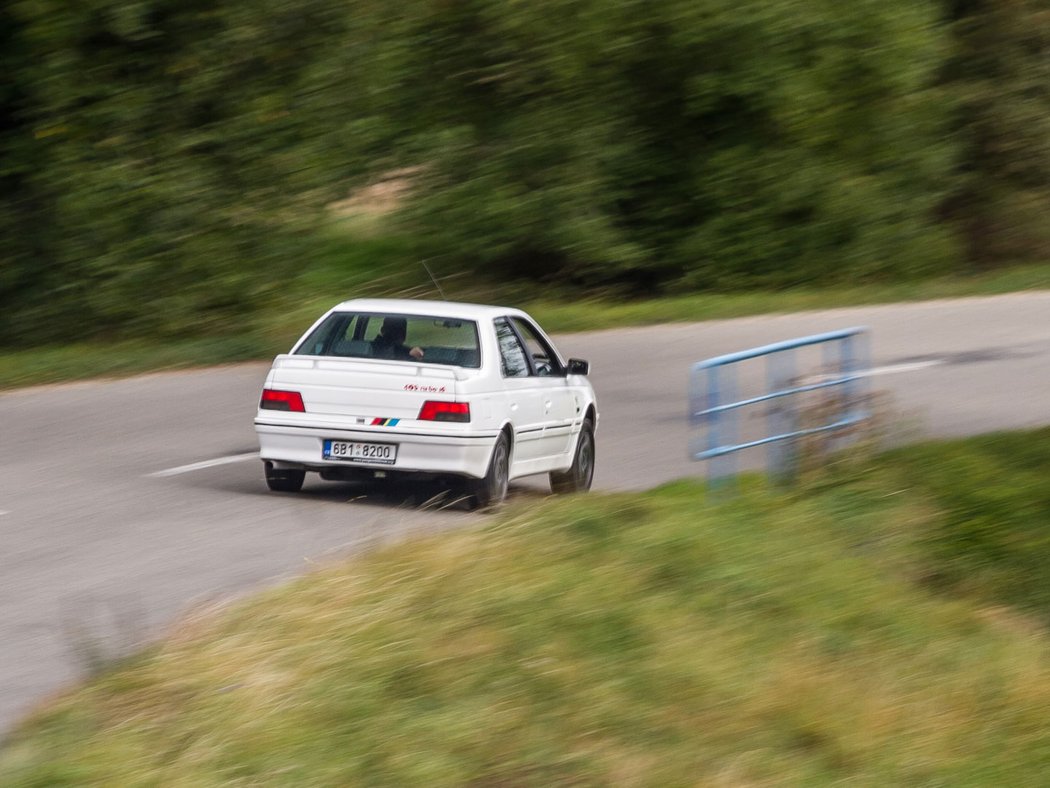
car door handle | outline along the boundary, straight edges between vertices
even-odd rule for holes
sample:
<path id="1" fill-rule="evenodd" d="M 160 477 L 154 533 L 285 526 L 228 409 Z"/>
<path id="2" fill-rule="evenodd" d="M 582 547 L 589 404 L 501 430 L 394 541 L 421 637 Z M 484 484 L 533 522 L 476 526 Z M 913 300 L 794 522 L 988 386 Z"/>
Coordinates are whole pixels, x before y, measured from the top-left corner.
<path id="1" fill-rule="evenodd" d="M 545 410 L 549 411 L 550 410 L 552 406 L 552 402 L 550 400 L 546 400 L 544 403 Z"/>

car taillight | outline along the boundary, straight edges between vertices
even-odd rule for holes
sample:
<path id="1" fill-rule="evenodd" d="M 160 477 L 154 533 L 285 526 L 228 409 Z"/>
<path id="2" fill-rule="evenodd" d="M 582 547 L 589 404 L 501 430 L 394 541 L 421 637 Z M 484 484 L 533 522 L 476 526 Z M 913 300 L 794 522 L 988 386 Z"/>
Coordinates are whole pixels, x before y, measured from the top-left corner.
<path id="1" fill-rule="evenodd" d="M 470 422 L 470 412 L 469 403 L 428 400 L 423 403 L 418 416 L 418 420 L 427 420 L 451 422 Z"/>
<path id="2" fill-rule="evenodd" d="M 260 409 L 267 409 L 297 412 L 305 412 L 304 404 L 300 393 L 293 391 L 287 391 L 268 389 L 263 389 L 260 405 Z"/>

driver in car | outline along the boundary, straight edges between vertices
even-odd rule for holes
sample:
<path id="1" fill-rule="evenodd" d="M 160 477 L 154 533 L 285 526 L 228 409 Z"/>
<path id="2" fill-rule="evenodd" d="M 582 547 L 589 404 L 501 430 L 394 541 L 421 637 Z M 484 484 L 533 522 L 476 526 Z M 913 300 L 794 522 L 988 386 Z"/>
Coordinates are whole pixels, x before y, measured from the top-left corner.
<path id="1" fill-rule="evenodd" d="M 418 346 L 408 348 L 405 344 L 407 329 L 407 322 L 405 318 L 385 317 L 380 332 L 372 341 L 373 353 L 376 358 L 389 358 L 407 360 L 421 360 L 425 352 Z"/>

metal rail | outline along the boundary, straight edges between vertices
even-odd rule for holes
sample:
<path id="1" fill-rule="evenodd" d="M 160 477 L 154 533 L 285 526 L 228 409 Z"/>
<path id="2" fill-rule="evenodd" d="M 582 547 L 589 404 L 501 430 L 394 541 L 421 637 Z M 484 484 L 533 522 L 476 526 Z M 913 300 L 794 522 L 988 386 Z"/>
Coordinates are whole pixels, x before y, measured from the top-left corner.
<path id="1" fill-rule="evenodd" d="M 693 460 L 710 460 L 709 475 L 713 480 L 733 475 L 735 468 L 731 458 L 738 452 L 760 446 L 768 446 L 767 468 L 776 474 L 788 471 L 795 460 L 795 442 L 801 437 L 842 430 L 857 424 L 868 417 L 860 390 L 870 364 L 866 328 L 857 327 L 795 339 L 711 358 L 693 365 L 689 393 L 691 426 L 707 428 L 705 438 L 691 447 Z M 816 426 L 800 426 L 796 396 L 841 386 L 841 394 L 825 401 L 832 413 Z M 737 367 L 739 363 L 767 356 L 766 393 L 738 399 Z M 738 410 L 768 402 L 776 402 L 776 406 L 768 409 L 766 435 L 740 443 L 738 436 Z M 800 348 L 823 344 L 823 364 L 817 372 L 801 379 L 796 373 L 795 351 Z"/>

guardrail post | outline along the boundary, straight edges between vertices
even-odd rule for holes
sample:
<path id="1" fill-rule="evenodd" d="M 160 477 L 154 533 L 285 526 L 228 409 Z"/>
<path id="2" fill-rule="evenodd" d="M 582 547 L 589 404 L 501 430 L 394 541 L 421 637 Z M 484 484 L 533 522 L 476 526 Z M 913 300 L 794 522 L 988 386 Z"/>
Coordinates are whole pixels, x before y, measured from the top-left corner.
<path id="1" fill-rule="evenodd" d="M 795 378 L 795 357 L 792 350 L 770 355 L 767 362 L 767 386 L 769 391 L 773 392 L 782 390 L 791 386 Z M 770 435 L 786 434 L 795 431 L 797 419 L 794 404 L 788 397 L 771 401 L 767 414 L 767 430 Z M 775 441 L 767 444 L 767 463 L 770 474 L 782 479 L 788 479 L 794 466 L 795 450 L 794 441 Z"/>
<path id="2" fill-rule="evenodd" d="M 736 411 L 723 411 L 720 407 L 725 400 L 731 402 L 736 393 L 735 378 L 735 371 L 716 366 L 708 369 L 706 398 L 707 416 L 705 420 L 707 432 L 707 448 L 711 457 L 710 476 L 712 482 L 717 484 L 735 474 L 735 458 L 732 454 L 719 451 L 720 447 L 737 440 Z"/>
<path id="3" fill-rule="evenodd" d="M 721 414 L 719 409 L 720 403 L 720 388 L 719 383 L 720 367 L 710 367 L 707 371 L 706 409 L 709 414 L 705 420 L 706 426 L 707 448 L 711 455 L 712 461 L 709 470 L 709 475 L 712 481 L 717 481 L 721 475 L 721 466 L 718 462 L 717 450 L 721 444 L 720 438 Z"/>
<path id="4" fill-rule="evenodd" d="M 822 372 L 822 377 L 838 377 L 846 379 L 837 395 L 831 395 L 824 401 L 828 403 L 828 416 L 835 421 L 840 421 L 846 419 L 850 411 L 850 387 L 853 383 L 848 379 L 851 374 L 851 356 L 853 335 L 847 335 L 840 339 L 824 343 L 822 350 L 823 363 Z M 828 446 L 834 446 L 838 442 L 833 434 L 828 440 Z"/>

